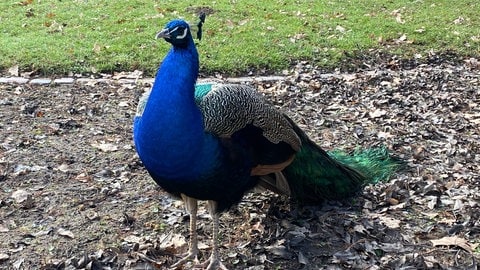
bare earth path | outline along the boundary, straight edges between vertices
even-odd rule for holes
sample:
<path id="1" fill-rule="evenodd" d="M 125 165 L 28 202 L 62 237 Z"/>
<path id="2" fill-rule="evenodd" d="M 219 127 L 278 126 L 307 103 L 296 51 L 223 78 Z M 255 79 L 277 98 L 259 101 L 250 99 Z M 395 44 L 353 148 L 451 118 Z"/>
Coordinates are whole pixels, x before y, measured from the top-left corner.
<path id="1" fill-rule="evenodd" d="M 295 119 L 325 149 L 339 148 L 352 150 L 356 147 L 385 145 L 408 162 L 408 169 L 399 173 L 392 181 L 367 187 L 362 195 L 349 203 L 332 202 L 323 206 L 300 209 L 289 206 L 287 199 L 268 194 L 249 194 L 238 207 L 222 216 L 222 258 L 229 269 L 476 269 L 480 255 L 480 74 L 478 64 L 437 61 L 422 65 L 405 65 L 390 59 L 386 62 L 347 73 L 322 74 L 306 63 L 299 64 L 281 81 L 250 82 Z M 143 83 L 90 82 L 62 85 L 0 84 L 0 269 L 167 269 L 186 248 L 186 232 L 188 220 L 181 204 L 169 198 L 147 176 L 135 154 L 131 137 L 131 128 L 137 97 L 150 85 Z M 203 258 L 209 253 L 210 220 L 202 208 L 199 229 Z"/>

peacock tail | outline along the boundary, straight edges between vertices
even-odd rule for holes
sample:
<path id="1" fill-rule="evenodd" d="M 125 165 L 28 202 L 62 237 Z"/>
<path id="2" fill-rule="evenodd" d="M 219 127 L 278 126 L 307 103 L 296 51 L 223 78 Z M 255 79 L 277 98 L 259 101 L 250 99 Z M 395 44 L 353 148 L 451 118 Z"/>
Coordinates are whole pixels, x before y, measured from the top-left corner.
<path id="1" fill-rule="evenodd" d="M 364 149 L 357 147 L 351 154 L 341 150 L 332 150 L 327 153 L 334 159 L 343 164 L 348 164 L 348 166 L 360 172 L 365 178 L 365 184 L 374 184 L 388 180 L 399 170 L 405 167 L 405 163 L 397 157 L 392 156 L 385 146 Z"/>
<path id="2" fill-rule="evenodd" d="M 350 154 L 340 150 L 334 150 L 327 153 L 311 140 L 308 137 L 292 120 L 290 120 L 295 130 L 300 137 L 302 142 L 302 148 L 297 153 L 294 161 L 283 172 L 288 182 L 291 192 L 291 197 L 298 202 L 305 204 L 318 204 L 325 200 L 339 200 L 348 198 L 357 194 L 365 185 L 383 180 L 388 180 L 403 165 L 401 161 L 391 156 L 385 147 L 372 148 L 363 150 L 359 149 Z"/>

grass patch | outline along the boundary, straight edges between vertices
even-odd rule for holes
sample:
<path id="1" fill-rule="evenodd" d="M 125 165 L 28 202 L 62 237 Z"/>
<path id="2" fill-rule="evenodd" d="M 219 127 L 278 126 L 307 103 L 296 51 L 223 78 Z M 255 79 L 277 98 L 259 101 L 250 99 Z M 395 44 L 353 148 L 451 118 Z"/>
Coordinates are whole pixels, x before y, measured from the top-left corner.
<path id="1" fill-rule="evenodd" d="M 428 51 L 453 51 L 464 56 L 478 56 L 480 51 L 480 3 L 475 0 L 448 1 L 444 0 L 431 1 L 378 1 L 374 0 L 358 1 L 335 0 L 331 1 L 269 1 L 264 0 L 250 1 L 198 1 L 193 5 L 180 1 L 159 0 L 155 1 L 137 0 L 110 1 L 104 0 L 89 1 L 85 0 L 60 1 L 56 0 L 26 0 L 22 2 L 6 0 L 0 3 L 0 21 L 2 25 L 0 44 L 0 69 L 5 69 L 18 64 L 22 70 L 37 70 L 43 74 L 75 72 L 80 73 L 121 71 L 139 69 L 152 76 L 168 48 L 168 44 L 154 39 L 155 33 L 162 28 L 168 20 L 180 17 L 190 21 L 196 21 L 195 13 L 200 7 L 213 12 L 207 17 L 204 36 L 198 47 L 201 57 L 202 71 L 211 74 L 217 72 L 229 74 L 244 73 L 250 69 L 276 71 L 286 68 L 297 60 L 309 60 L 325 67 L 335 66 L 341 59 L 355 51 L 382 49 L 407 57 L 414 53 L 423 54 Z"/>

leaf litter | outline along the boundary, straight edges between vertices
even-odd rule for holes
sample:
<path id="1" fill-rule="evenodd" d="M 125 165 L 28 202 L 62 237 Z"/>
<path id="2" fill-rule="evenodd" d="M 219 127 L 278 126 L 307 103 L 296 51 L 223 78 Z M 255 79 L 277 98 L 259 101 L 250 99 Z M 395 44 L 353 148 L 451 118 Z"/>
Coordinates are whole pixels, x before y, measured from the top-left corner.
<path id="1" fill-rule="evenodd" d="M 480 146 L 480 76 L 476 58 L 456 63 L 446 56 L 428 55 L 419 60 L 402 61 L 394 57 L 379 57 L 376 62 L 364 62 L 347 72 L 339 70 L 324 72 L 307 62 L 302 62 L 284 72 L 285 78 L 279 81 L 251 81 L 267 98 L 287 112 L 325 149 L 341 148 L 345 150 L 384 145 L 407 162 L 409 168 L 398 173 L 391 181 L 366 187 L 360 197 L 344 202 L 328 202 L 322 206 L 299 207 L 291 204 L 288 199 L 268 193 L 249 193 L 239 206 L 224 214 L 221 219 L 222 257 L 229 269 L 476 269 L 479 258 L 480 226 L 479 196 Z M 133 74 L 115 74 L 117 78 L 134 81 L 129 85 L 103 82 L 84 84 L 47 86 L 33 85 L 0 85 L 4 102 L 0 102 L 0 170 L 0 269 L 132 269 L 168 269 L 188 248 L 188 218 L 181 204 L 167 196 L 147 175 L 136 155 L 131 141 L 131 127 L 137 99 L 150 85 L 139 80 L 142 74 L 137 71 Z M 198 234 L 201 244 L 200 259 L 209 257 L 211 223 L 204 207 L 199 210 Z"/>

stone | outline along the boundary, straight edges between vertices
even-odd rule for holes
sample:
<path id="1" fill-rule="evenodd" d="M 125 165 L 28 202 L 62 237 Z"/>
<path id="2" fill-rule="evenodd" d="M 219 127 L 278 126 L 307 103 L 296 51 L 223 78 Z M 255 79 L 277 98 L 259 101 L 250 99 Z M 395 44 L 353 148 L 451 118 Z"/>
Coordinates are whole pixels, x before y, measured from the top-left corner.
<path id="1" fill-rule="evenodd" d="M 37 79 L 33 79 L 28 83 L 32 84 L 43 85 L 47 85 L 51 83 L 52 81 L 51 79 L 47 78 L 35 78 Z"/>
<path id="2" fill-rule="evenodd" d="M 3 77 L 5 78 L 0 78 L 0 83 L 13 84 L 25 84 L 30 80 L 25 78 L 19 77 Z"/>
<path id="3" fill-rule="evenodd" d="M 118 83 L 123 84 L 135 84 L 136 82 L 136 80 L 134 79 L 118 79 Z"/>
<path id="4" fill-rule="evenodd" d="M 54 84 L 72 84 L 76 81 L 75 80 L 74 78 L 70 78 L 66 77 L 64 78 L 60 78 L 53 80 Z"/>
<path id="5" fill-rule="evenodd" d="M 77 81 L 77 83 L 81 84 L 85 84 L 94 83 L 95 79 L 85 78 L 78 78 Z"/>

